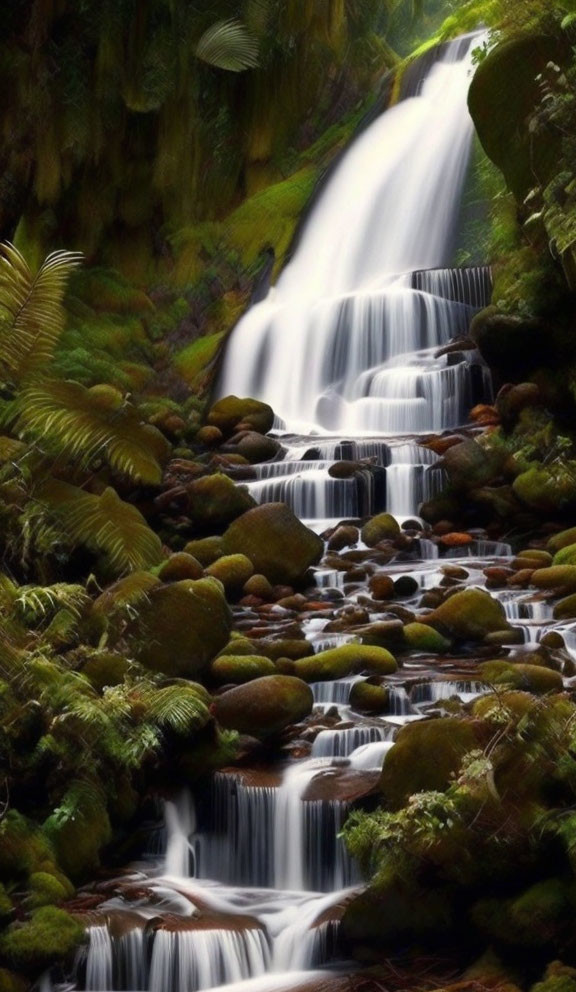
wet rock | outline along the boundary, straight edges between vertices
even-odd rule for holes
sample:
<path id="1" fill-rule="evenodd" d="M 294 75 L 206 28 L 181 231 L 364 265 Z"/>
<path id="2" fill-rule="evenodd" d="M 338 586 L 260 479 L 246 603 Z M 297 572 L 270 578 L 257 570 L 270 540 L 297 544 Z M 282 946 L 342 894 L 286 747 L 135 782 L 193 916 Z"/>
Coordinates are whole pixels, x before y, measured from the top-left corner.
<path id="1" fill-rule="evenodd" d="M 524 644 L 524 634 L 521 628 L 512 628 L 508 630 L 498 631 L 492 632 L 486 635 L 483 642 L 487 645 L 501 646 L 503 647 Z"/>
<path id="2" fill-rule="evenodd" d="M 267 657 L 273 660 L 280 658 L 284 658 L 295 660 L 308 657 L 314 654 L 314 649 L 312 644 L 304 639 L 278 639 L 270 640 L 265 638 L 258 641 L 259 650 Z"/>
<path id="3" fill-rule="evenodd" d="M 352 545 L 356 545 L 360 537 L 358 528 L 352 525 L 339 525 L 329 538 L 327 547 L 329 551 L 340 551 Z"/>
<path id="4" fill-rule="evenodd" d="M 306 789 L 302 798 L 304 802 L 321 802 L 332 801 L 352 803 L 376 791 L 379 778 L 379 771 L 357 770 L 343 767 L 336 769 L 332 768 L 321 771 L 312 780 Z"/>
<path id="5" fill-rule="evenodd" d="M 440 537 L 440 544 L 448 548 L 453 548 L 464 547 L 473 543 L 473 538 L 469 533 L 451 532 Z"/>
<path id="6" fill-rule="evenodd" d="M 576 566 L 576 543 L 568 545 L 559 550 L 554 556 L 553 563 L 555 566 L 564 565 L 569 565 Z"/>
<path id="7" fill-rule="evenodd" d="M 483 570 L 486 582 L 487 589 L 497 589 L 506 587 L 508 580 L 515 575 L 514 569 L 503 566 L 489 566 Z"/>
<path id="8" fill-rule="evenodd" d="M 539 569 L 533 572 L 532 577 L 532 584 L 541 589 L 550 590 L 567 593 L 576 592 L 576 565 L 564 564 L 556 564 L 550 567 Z"/>
<path id="9" fill-rule="evenodd" d="M 451 642 L 440 634 L 438 631 L 426 624 L 418 622 L 408 623 L 404 628 L 404 636 L 407 649 L 421 653 L 430 653 L 441 654 L 449 650 Z"/>
<path id="10" fill-rule="evenodd" d="M 193 556 L 186 552 L 179 552 L 171 555 L 169 559 L 161 566 L 158 572 L 158 576 L 161 581 L 166 583 L 188 579 L 196 580 L 202 578 L 204 571 L 202 564 Z"/>
<path id="11" fill-rule="evenodd" d="M 394 517 L 388 513 L 383 513 L 374 517 L 370 520 L 362 527 L 361 534 L 362 541 L 371 549 L 386 539 L 393 539 L 399 537 L 401 533 L 400 526 Z"/>
<path id="12" fill-rule="evenodd" d="M 362 713 L 377 715 L 385 713 L 388 709 L 389 697 L 389 689 L 385 685 L 373 684 L 368 680 L 361 682 L 357 682 L 352 685 L 350 693 L 349 702 L 350 706 L 355 710 Z"/>
<path id="13" fill-rule="evenodd" d="M 335 462 L 328 470 L 328 474 L 335 479 L 349 479 L 354 477 L 359 471 L 366 470 L 367 465 L 360 462 L 341 460 L 343 461 Z"/>
<path id="14" fill-rule="evenodd" d="M 507 579 L 507 586 L 512 587 L 526 588 L 532 583 L 532 576 L 535 570 L 534 568 L 522 568 Z"/>
<path id="15" fill-rule="evenodd" d="M 205 578 L 197 581 L 184 580 L 167 585 L 159 585 L 152 588 L 136 619 L 129 629 L 128 634 L 134 657 L 148 668 L 172 677 L 188 677 L 200 674 L 228 642 L 232 623 L 232 616 L 225 598 L 222 585 L 213 578 Z"/>
<path id="16" fill-rule="evenodd" d="M 265 436 L 254 431 L 250 431 L 245 434 L 235 447 L 237 452 L 245 458 L 251 464 L 256 464 L 270 461 L 277 458 L 282 453 L 283 449 L 279 442 L 270 437 Z"/>
<path id="17" fill-rule="evenodd" d="M 568 546 L 576 544 L 576 527 L 573 527 L 555 534 L 548 540 L 547 549 L 553 554 Z"/>
<path id="18" fill-rule="evenodd" d="M 240 423 L 248 424 L 254 430 L 266 435 L 272 428 L 274 421 L 274 413 L 270 405 L 248 398 L 241 398 L 231 395 L 217 401 L 212 407 L 207 418 L 208 425 L 218 427 L 226 436 L 231 434 Z"/>
<path id="19" fill-rule="evenodd" d="M 395 588 L 394 581 L 390 576 L 385 573 L 377 573 L 369 579 L 369 589 L 374 599 L 382 601 L 388 600 L 394 597 L 395 593 Z"/>
<path id="20" fill-rule="evenodd" d="M 223 555 L 222 544 L 222 537 L 218 536 L 211 536 L 200 539 L 189 541 L 185 546 L 184 551 L 195 558 L 206 568 Z"/>
<path id="21" fill-rule="evenodd" d="M 258 655 L 247 655 L 243 654 L 235 655 L 222 654 L 211 663 L 210 674 L 214 681 L 221 685 L 232 684 L 244 684 L 258 678 L 276 673 L 276 666 L 268 658 Z"/>
<path id="22" fill-rule="evenodd" d="M 576 618 L 576 592 L 570 595 L 561 599 L 554 605 L 553 614 L 554 619 L 558 621 L 572 619 Z"/>
<path id="23" fill-rule="evenodd" d="M 401 619 L 393 619 L 389 620 L 375 621 L 355 628 L 354 634 L 362 639 L 362 643 L 368 645 L 372 645 L 385 647 L 389 649 L 399 648 L 403 645 L 404 637 L 403 632 L 405 628 Z"/>
<path id="24" fill-rule="evenodd" d="M 393 674 L 397 669 L 397 664 L 393 656 L 385 649 L 380 647 L 361 644 L 349 644 L 324 651 L 308 658 L 300 659 L 295 662 L 295 674 L 307 682 L 328 681 L 343 678 L 355 673 L 365 671 L 375 674 L 386 675 Z"/>
<path id="25" fill-rule="evenodd" d="M 403 598 L 408 598 L 414 596 L 419 590 L 419 582 L 413 577 L 405 574 L 394 581 L 394 588 L 396 596 Z"/>
<path id="26" fill-rule="evenodd" d="M 311 714 L 313 703 L 313 695 L 309 686 L 299 678 L 282 675 L 270 675 L 229 690 L 215 700 L 213 704 L 213 711 L 217 720 L 223 727 L 259 737 L 275 735 L 291 724 L 299 722 Z"/>
<path id="27" fill-rule="evenodd" d="M 437 607 L 432 613 L 423 618 L 426 623 L 446 631 L 453 636 L 461 640 L 481 640 L 491 632 L 508 630 L 510 626 L 506 618 L 503 606 L 486 592 L 478 589 L 467 589 L 457 591 Z"/>
<path id="28" fill-rule="evenodd" d="M 271 600 L 275 598 L 273 586 L 265 576 L 258 574 L 250 577 L 244 584 L 244 592 L 248 595 L 256 596 L 263 600 Z"/>
<path id="29" fill-rule="evenodd" d="M 222 432 L 217 426 L 205 425 L 198 430 L 194 439 L 200 444 L 202 444 L 208 447 L 217 447 L 224 441 L 224 436 Z"/>
<path id="30" fill-rule="evenodd" d="M 441 570 L 444 575 L 451 578 L 459 580 L 465 580 L 469 577 L 469 573 L 464 567 L 453 565 L 443 565 Z"/>
<path id="31" fill-rule="evenodd" d="M 525 382 L 514 385 L 508 383 L 501 388 L 496 398 L 496 408 L 502 420 L 503 426 L 509 431 L 516 423 L 520 414 L 524 409 L 531 408 L 541 405 L 542 399 L 539 386 L 532 382 Z"/>
<path id="32" fill-rule="evenodd" d="M 469 491 L 491 483 L 501 475 L 503 459 L 501 452 L 486 448 L 473 439 L 467 439 L 460 444 L 452 447 L 444 454 L 443 463 L 451 484 L 456 489 L 462 491 Z"/>
<path id="33" fill-rule="evenodd" d="M 255 571 L 266 576 L 273 583 L 295 583 L 302 580 L 308 568 L 319 562 L 323 552 L 323 543 L 319 537 L 301 523 L 291 510 L 284 503 L 268 503 L 250 510 L 233 522 L 224 535 L 222 547 L 225 554 L 244 554 L 252 561 Z"/>

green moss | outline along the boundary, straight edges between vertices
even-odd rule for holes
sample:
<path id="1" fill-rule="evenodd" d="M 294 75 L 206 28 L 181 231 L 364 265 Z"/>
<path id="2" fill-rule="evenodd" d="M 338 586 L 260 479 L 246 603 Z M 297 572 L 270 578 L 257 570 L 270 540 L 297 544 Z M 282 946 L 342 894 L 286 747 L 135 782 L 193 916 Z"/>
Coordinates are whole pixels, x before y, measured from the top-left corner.
<path id="1" fill-rule="evenodd" d="M 563 688 L 563 681 L 561 675 L 557 672 L 537 665 L 527 664 L 513 664 L 503 661 L 490 661 L 482 664 L 479 669 L 480 680 L 492 685 L 506 685 L 512 688 L 529 692 L 539 695 L 547 694 L 551 692 L 561 692 Z"/>
<path id="2" fill-rule="evenodd" d="M 26 901 L 28 907 L 33 910 L 46 905 L 52 905 L 60 903 L 73 895 L 74 887 L 64 875 L 57 876 L 46 872 L 34 872 L 29 879 L 29 894 Z"/>
<path id="3" fill-rule="evenodd" d="M 401 532 L 400 526 L 395 518 L 390 513 L 383 513 L 374 517 L 365 524 L 362 529 L 361 534 L 362 541 L 369 547 L 373 547 L 382 541 L 388 539 L 392 539 L 399 536 Z"/>
<path id="4" fill-rule="evenodd" d="M 174 366 L 191 388 L 198 390 L 202 388 L 211 371 L 225 338 L 225 330 L 220 332 L 201 337 L 175 354 L 174 361 Z"/>
<path id="5" fill-rule="evenodd" d="M 327 681 L 343 678 L 353 673 L 365 671 L 371 674 L 389 675 L 394 673 L 397 669 L 397 664 L 391 653 L 382 647 L 359 644 L 349 644 L 321 652 L 315 655 L 299 659 L 294 662 L 294 674 L 308 682 Z"/>
<path id="6" fill-rule="evenodd" d="M 246 582 L 254 574 L 254 568 L 251 561 L 244 554 L 237 554 L 233 555 L 224 555 L 206 569 L 206 574 L 220 580 L 228 593 L 240 592 Z"/>
<path id="7" fill-rule="evenodd" d="M 380 782 L 381 791 L 386 803 L 397 809 L 414 793 L 435 790 L 443 791 L 449 786 L 451 778 L 459 769 L 464 755 L 477 747 L 478 741 L 473 723 L 451 717 L 426 722 L 410 724 L 400 730 L 396 743 L 387 756 Z"/>
<path id="8" fill-rule="evenodd" d="M 257 678 L 275 674 L 277 670 L 273 662 L 264 657 L 256 655 L 227 655 L 221 655 L 212 662 L 210 669 L 210 674 L 215 681 L 222 685 L 230 683 L 240 684 L 252 681 Z"/>
<path id="9" fill-rule="evenodd" d="M 445 653 L 450 647 L 450 641 L 442 636 L 438 631 L 424 623 L 415 622 L 407 624 L 404 628 L 404 636 L 408 649 L 420 652 L 439 653 Z"/>
<path id="10" fill-rule="evenodd" d="M 54 907 L 47 906 L 34 911 L 27 922 L 14 924 L 0 936 L 0 952 L 9 965 L 27 974 L 44 970 L 70 956 L 84 938 L 84 928 L 79 922 L 67 913 Z"/>
<path id="11" fill-rule="evenodd" d="M 553 560 L 553 565 L 576 565 L 576 543 L 564 547 L 556 553 Z"/>

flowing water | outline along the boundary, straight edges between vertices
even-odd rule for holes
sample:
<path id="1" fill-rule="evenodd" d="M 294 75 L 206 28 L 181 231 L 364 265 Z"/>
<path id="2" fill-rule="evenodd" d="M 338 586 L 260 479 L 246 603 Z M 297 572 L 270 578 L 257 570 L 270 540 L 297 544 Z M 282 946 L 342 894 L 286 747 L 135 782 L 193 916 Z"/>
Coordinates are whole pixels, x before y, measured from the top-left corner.
<path id="1" fill-rule="evenodd" d="M 324 529 L 328 521 L 367 515 L 388 506 L 396 515 L 409 516 L 440 487 L 443 477 L 435 455 L 420 444 L 418 436 L 464 425 L 471 405 L 490 396 L 490 378 L 466 339 L 471 316 L 490 299 L 491 281 L 487 268 L 450 269 L 472 137 L 466 102 L 476 35 L 442 47 L 428 74 L 356 139 L 318 197 L 293 258 L 268 296 L 245 315 L 230 337 L 219 392 L 264 399 L 276 409 L 286 450 L 284 460 L 258 466 L 249 490 L 258 501 L 289 501 L 299 516 Z M 483 688 L 463 678 L 390 687 L 388 714 L 365 721 L 351 715 L 347 702 L 356 677 L 312 686 L 319 712 L 338 706 L 343 728 L 322 730 L 314 740 L 310 757 L 245 778 L 241 770 L 218 773 L 200 796 L 185 794 L 165 804 L 166 852 L 161 869 L 127 878 L 120 890 L 101 905 L 88 931 L 89 943 L 77 961 L 77 988 L 186 992 L 240 983 L 242 989 L 267 992 L 317 978 L 316 969 L 338 960 L 337 931 L 342 909 L 361 880 L 338 835 L 349 807 L 345 785 L 359 781 L 375 784 L 398 726 L 422 716 L 422 708 L 454 696 L 470 700 Z M 422 589 L 436 580 L 435 545 L 422 539 L 419 552 L 429 560 L 415 574 Z M 317 650 L 348 639 L 325 631 L 322 620 L 312 620 L 307 635 Z M 370 464 L 350 478 L 334 478 L 330 471 L 335 461 L 364 459 Z M 318 589 L 342 595 L 343 577 L 337 570 L 324 569 L 317 576 Z M 506 554 L 506 548 L 478 544 L 467 553 Z M 454 339 L 463 342 L 445 355 L 436 353 Z M 525 620 L 539 619 L 526 605 Z M 511 596 L 509 611 L 522 609 Z"/>

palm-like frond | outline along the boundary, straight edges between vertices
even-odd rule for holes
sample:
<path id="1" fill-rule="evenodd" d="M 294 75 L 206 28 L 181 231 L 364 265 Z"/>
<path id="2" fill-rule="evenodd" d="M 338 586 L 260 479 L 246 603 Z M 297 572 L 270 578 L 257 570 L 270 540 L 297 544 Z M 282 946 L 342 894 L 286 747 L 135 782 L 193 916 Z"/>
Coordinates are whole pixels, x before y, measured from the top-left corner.
<path id="1" fill-rule="evenodd" d="M 86 466 L 98 457 L 107 459 L 111 467 L 137 481 L 154 484 L 160 482 L 163 473 L 157 457 L 165 448 L 165 441 L 155 429 L 142 424 L 135 408 L 127 402 L 116 408 L 102 402 L 101 393 L 72 381 L 44 380 L 23 391 L 17 405 L 17 429 L 23 436 L 44 439 L 60 452 Z"/>
<path id="2" fill-rule="evenodd" d="M 65 324 L 65 318 L 62 303 L 70 275 L 81 262 L 80 254 L 60 250 L 49 255 L 37 273 L 33 272 L 21 253 L 11 244 L 5 243 L 0 246 L 0 374 L 10 383 L 18 383 L 29 374 L 47 364 L 52 358 Z"/>
<path id="3" fill-rule="evenodd" d="M 210 717 L 208 706 L 209 696 L 204 688 L 198 685 L 183 683 L 145 692 L 146 713 L 148 721 L 162 729 L 168 728 L 179 734 L 183 735 L 201 728 L 206 724 Z"/>
<path id="4" fill-rule="evenodd" d="M 49 480 L 40 487 L 36 494 L 37 499 L 63 520 L 70 538 L 98 553 L 104 553 L 113 569 L 118 573 L 146 568 L 159 563 L 162 557 L 162 546 L 159 538 L 148 526 L 140 512 L 133 506 L 123 501 L 112 488 L 108 488 L 100 495 L 90 494 L 72 485 L 56 480 Z"/>
<path id="5" fill-rule="evenodd" d="M 234 72 L 239 72 L 258 66 L 258 45 L 256 40 L 241 22 L 235 19 L 218 22 L 205 31 L 197 43 L 195 53 L 199 59 L 215 67 Z"/>
<path id="6" fill-rule="evenodd" d="M 51 586 L 28 585 L 19 588 L 14 602 L 17 615 L 26 624 L 34 625 L 52 619 L 57 612 L 64 608 L 78 618 L 90 602 L 90 598 L 83 586 L 74 584 L 58 583 Z"/>

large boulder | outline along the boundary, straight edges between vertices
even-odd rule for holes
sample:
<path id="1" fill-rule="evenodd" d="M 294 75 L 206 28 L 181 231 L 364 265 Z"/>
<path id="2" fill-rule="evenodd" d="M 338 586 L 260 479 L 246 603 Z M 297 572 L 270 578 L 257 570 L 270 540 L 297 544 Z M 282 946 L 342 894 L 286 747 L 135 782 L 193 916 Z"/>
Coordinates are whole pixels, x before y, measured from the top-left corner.
<path id="1" fill-rule="evenodd" d="M 231 435 L 240 423 L 249 424 L 253 429 L 261 434 L 267 434 L 272 428 L 274 421 L 274 412 L 268 404 L 249 398 L 240 398 L 234 395 L 230 395 L 219 400 L 212 406 L 207 418 L 207 424 L 217 427 L 226 435 Z"/>
<path id="2" fill-rule="evenodd" d="M 371 674 L 388 675 L 395 673 L 398 666 L 392 654 L 383 647 L 360 644 L 348 644 L 335 648 L 326 650 L 315 655 L 295 660 L 293 668 L 294 674 L 308 682 L 329 681 L 343 678 L 357 672 L 365 671 Z"/>
<path id="3" fill-rule="evenodd" d="M 408 623 L 404 628 L 404 636 L 407 648 L 412 651 L 423 653 L 434 653 L 441 654 L 446 652 L 450 647 L 450 641 L 444 637 L 436 630 L 432 627 L 426 624 L 418 622 Z"/>
<path id="4" fill-rule="evenodd" d="M 184 551 L 195 558 L 205 567 L 209 566 L 224 554 L 222 547 L 222 537 L 215 535 L 190 541 L 185 546 Z"/>
<path id="5" fill-rule="evenodd" d="M 206 569 L 206 575 L 216 577 L 224 586 L 227 593 L 234 593 L 240 591 L 253 574 L 254 569 L 251 561 L 244 554 L 237 554 L 233 555 L 224 555 Z"/>
<path id="6" fill-rule="evenodd" d="M 282 675 L 269 675 L 231 689 L 215 699 L 213 706 L 213 712 L 218 722 L 225 728 L 258 737 L 267 737 L 278 733 L 290 725 L 301 721 L 311 713 L 313 705 L 313 694 L 309 686 L 298 678 Z"/>
<path id="7" fill-rule="evenodd" d="M 250 559 L 256 572 L 264 575 L 273 583 L 295 584 L 302 579 L 309 567 L 318 563 L 322 555 L 324 547 L 322 540 L 316 534 L 301 523 L 289 507 L 282 503 L 268 503 L 250 510 L 233 522 L 224 535 L 222 544 L 224 555 L 243 554 Z"/>
<path id="8" fill-rule="evenodd" d="M 500 311 L 496 306 L 490 306 L 474 317 L 470 329 L 470 335 L 487 364 L 504 379 L 517 379 L 531 373 L 542 364 L 546 363 L 549 347 L 549 336 L 539 320 Z"/>
<path id="9" fill-rule="evenodd" d="M 421 619 L 426 623 L 444 630 L 450 635 L 462 640 L 483 640 L 487 634 L 506 630 L 510 627 L 502 604 L 481 589 L 470 588 L 458 592 L 448 598 L 431 613 Z"/>
<path id="10" fill-rule="evenodd" d="M 479 669 L 480 680 L 490 685 L 505 685 L 517 690 L 525 691 L 538 695 L 544 695 L 554 692 L 562 692 L 563 688 L 562 676 L 558 672 L 542 666 L 531 664 L 515 664 L 504 661 L 490 661 L 482 664 Z"/>
<path id="11" fill-rule="evenodd" d="M 380 781 L 380 787 L 387 804 L 399 809 L 412 794 L 425 791 L 444 791 L 448 786 L 452 777 L 461 767 L 463 756 L 479 747 L 479 737 L 477 726 L 474 722 L 451 717 L 429 721 L 409 724 L 400 730 L 395 745 L 387 755 Z"/>
<path id="12" fill-rule="evenodd" d="M 529 469 L 521 474 L 514 480 L 513 487 L 514 492 L 520 501 L 530 508 L 545 514 L 552 514 L 565 509 L 576 506 L 576 462 L 568 461 L 559 469 L 554 470 L 539 466 Z"/>
<path id="13" fill-rule="evenodd" d="M 265 676 L 276 674 L 277 670 L 273 662 L 267 658 L 259 655 L 248 655 L 243 653 L 238 655 L 222 654 L 211 663 L 210 670 L 211 677 L 220 685 L 233 684 L 243 684 Z"/>
<path id="14" fill-rule="evenodd" d="M 216 473 L 201 478 L 191 483 L 187 488 L 187 512 L 194 524 L 206 531 L 213 532 L 225 528 L 234 520 L 256 505 L 255 501 L 246 488 L 235 484 L 227 475 Z"/>
<path id="15" fill-rule="evenodd" d="M 232 615 L 225 598 L 222 584 L 215 579 L 210 577 L 196 581 L 184 580 L 168 585 L 158 585 L 151 590 L 129 632 L 133 656 L 146 667 L 172 677 L 192 677 L 202 672 L 210 662 L 228 643 L 232 622 Z"/>
<path id="16" fill-rule="evenodd" d="M 486 448 L 473 439 L 468 439 L 459 444 L 452 446 L 444 455 L 443 464 L 452 486 L 456 489 L 465 491 L 485 485 L 496 480 L 502 472 L 503 457 L 501 453 Z"/>
<path id="17" fill-rule="evenodd" d="M 395 517 L 388 513 L 382 513 L 372 518 L 362 527 L 361 534 L 362 541 L 369 547 L 374 547 L 381 542 L 387 539 L 393 539 L 397 537 L 401 534 L 401 529 Z"/>

